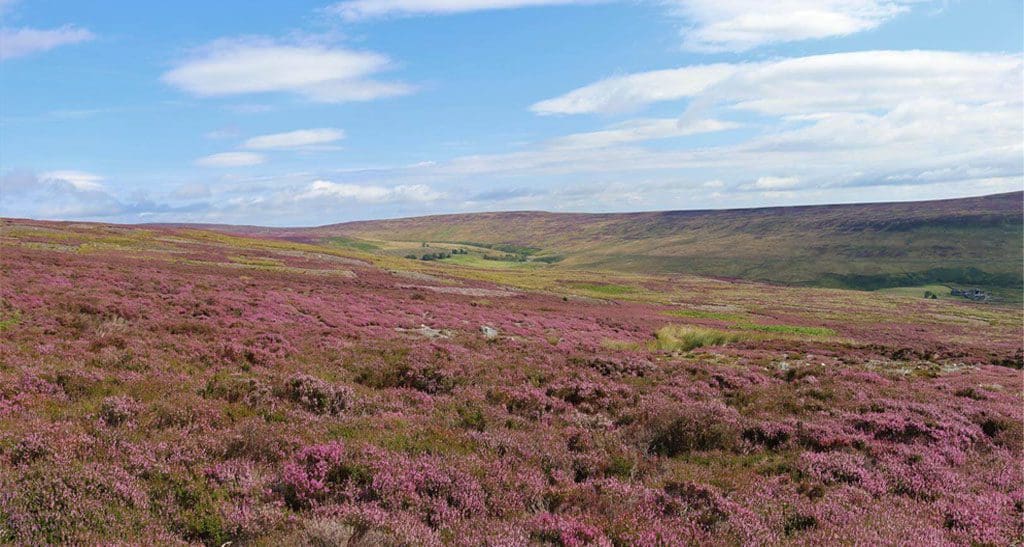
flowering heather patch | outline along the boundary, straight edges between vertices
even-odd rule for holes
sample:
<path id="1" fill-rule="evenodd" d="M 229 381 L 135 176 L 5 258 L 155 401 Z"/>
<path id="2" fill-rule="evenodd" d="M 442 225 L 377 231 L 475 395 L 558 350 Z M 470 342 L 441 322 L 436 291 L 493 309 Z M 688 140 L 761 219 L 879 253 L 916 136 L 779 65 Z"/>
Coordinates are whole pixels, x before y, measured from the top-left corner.
<path id="1" fill-rule="evenodd" d="M 240 238 L 190 230 L 4 221 L 0 254 L 0 541 L 18 544 L 75 543 L 332 544 L 581 545 L 779 544 L 1010 544 L 1024 535 L 1024 416 L 1019 309 L 685 278 L 620 279 L 604 274 L 516 275 L 396 259 L 289 241 Z M 571 285 L 644 287 L 612 301 L 556 291 Z M 659 346 L 656 332 L 710 332 L 728 335 L 705 344 Z M 779 326 L 752 331 L 745 324 Z"/>

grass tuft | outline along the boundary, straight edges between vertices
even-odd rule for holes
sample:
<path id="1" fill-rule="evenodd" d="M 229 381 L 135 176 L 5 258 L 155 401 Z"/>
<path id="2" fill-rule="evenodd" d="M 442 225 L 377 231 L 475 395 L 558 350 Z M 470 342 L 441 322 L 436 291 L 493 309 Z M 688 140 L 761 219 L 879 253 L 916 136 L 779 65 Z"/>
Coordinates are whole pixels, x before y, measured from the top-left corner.
<path id="1" fill-rule="evenodd" d="M 665 351 L 687 351 L 701 347 L 710 346 L 719 346 L 750 339 L 748 335 L 719 330 L 682 325 L 668 325 L 656 331 L 653 349 Z"/>

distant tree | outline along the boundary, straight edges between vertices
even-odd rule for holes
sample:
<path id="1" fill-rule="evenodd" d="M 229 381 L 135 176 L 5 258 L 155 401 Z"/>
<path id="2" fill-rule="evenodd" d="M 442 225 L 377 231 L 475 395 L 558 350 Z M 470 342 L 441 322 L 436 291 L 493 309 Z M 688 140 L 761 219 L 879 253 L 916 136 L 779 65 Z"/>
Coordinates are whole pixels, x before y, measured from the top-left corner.
<path id="1" fill-rule="evenodd" d="M 415 260 L 419 258 L 417 255 L 413 254 L 408 254 L 404 256 L 406 257 L 404 258 L 409 259 Z"/>
<path id="2" fill-rule="evenodd" d="M 924 298 L 929 299 L 937 299 L 937 295 L 933 292 L 927 289 L 924 293 Z"/>

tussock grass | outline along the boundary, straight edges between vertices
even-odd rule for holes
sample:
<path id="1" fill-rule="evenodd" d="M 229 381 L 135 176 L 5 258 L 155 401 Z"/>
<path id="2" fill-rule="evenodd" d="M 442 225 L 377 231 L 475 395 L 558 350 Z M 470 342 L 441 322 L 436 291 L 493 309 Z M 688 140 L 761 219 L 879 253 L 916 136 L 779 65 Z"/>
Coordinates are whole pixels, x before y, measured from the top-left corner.
<path id="1" fill-rule="evenodd" d="M 641 344 L 633 341 L 609 339 L 604 339 L 601 343 L 601 347 L 612 350 L 621 351 L 635 351 L 641 349 Z"/>
<path id="2" fill-rule="evenodd" d="M 682 325 L 668 325 L 659 329 L 655 334 L 655 340 L 652 345 L 652 349 L 666 351 L 687 351 L 701 347 L 710 346 L 719 346 L 750 339 L 750 335 L 726 331 Z"/>

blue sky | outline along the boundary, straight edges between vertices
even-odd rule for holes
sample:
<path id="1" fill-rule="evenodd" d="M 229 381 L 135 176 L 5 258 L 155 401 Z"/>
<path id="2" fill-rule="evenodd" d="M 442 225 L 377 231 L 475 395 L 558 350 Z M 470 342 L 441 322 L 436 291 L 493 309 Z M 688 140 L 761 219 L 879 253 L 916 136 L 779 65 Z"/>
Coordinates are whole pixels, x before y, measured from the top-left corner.
<path id="1" fill-rule="evenodd" d="M 0 212 L 2 216 L 123 222 L 217 222 L 274 225 L 312 225 L 356 219 L 489 210 L 628 211 L 942 198 L 1020 190 L 1024 184 L 1024 124 L 1022 54 L 1024 9 L 1019 1 L 837 0 L 731 1 L 689 0 L 355 0 L 336 2 L 80 2 L 0 0 Z"/>

